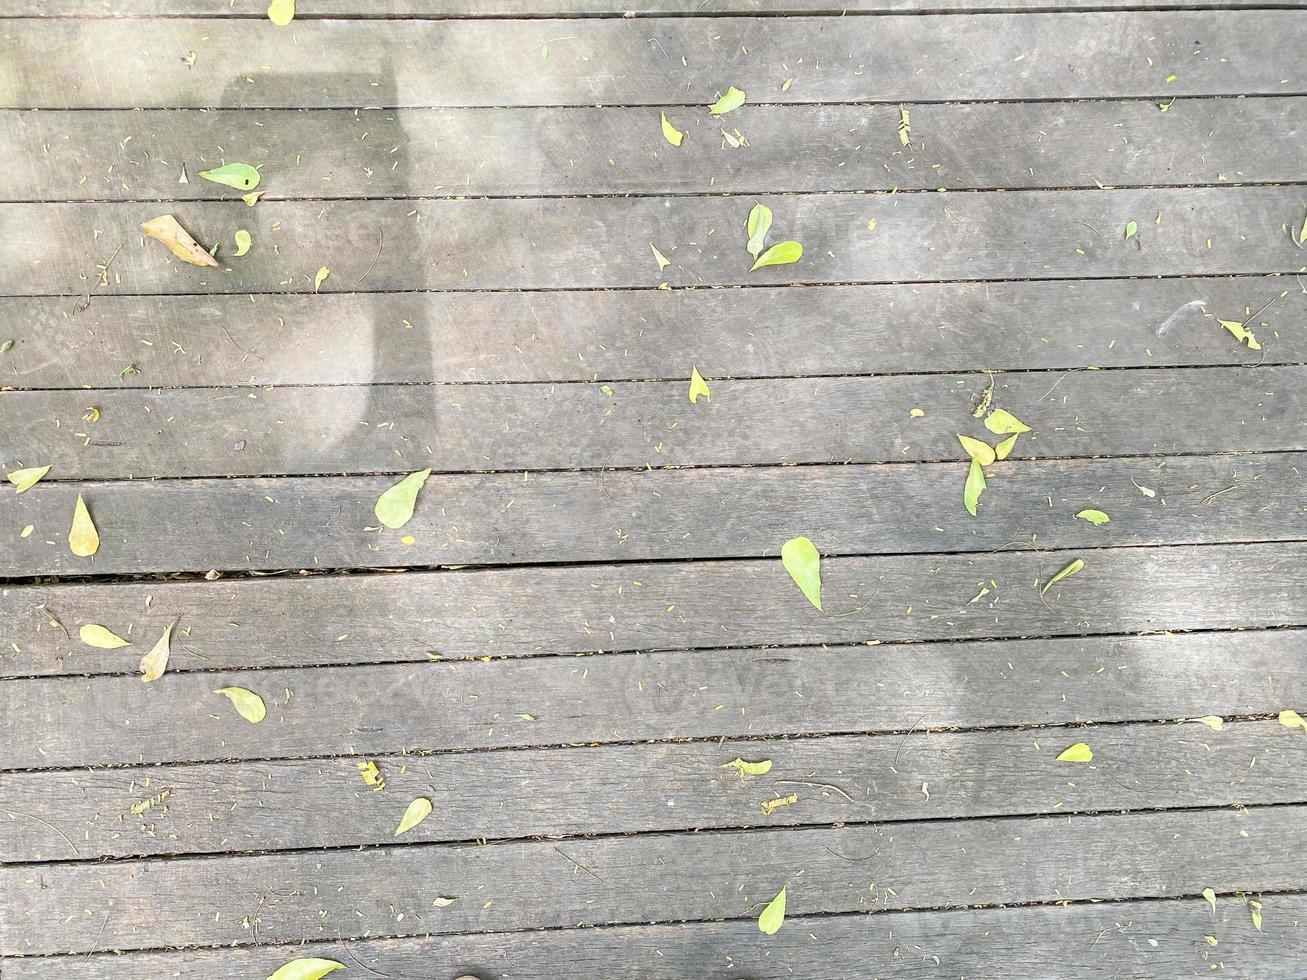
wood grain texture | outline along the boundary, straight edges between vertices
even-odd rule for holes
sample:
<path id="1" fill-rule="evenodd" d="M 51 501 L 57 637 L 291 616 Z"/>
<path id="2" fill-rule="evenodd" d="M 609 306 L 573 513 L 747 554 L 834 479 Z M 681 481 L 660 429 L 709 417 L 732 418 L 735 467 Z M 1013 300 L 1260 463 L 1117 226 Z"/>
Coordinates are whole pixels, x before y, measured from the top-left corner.
<path id="1" fill-rule="evenodd" d="M 266 199 L 301 198 L 789 192 L 843 190 L 1041 188 L 1297 181 L 1303 173 L 1292 148 L 1301 136 L 1307 100 L 1291 98 L 1177 100 L 1164 113 L 1147 101 L 910 105 L 913 145 L 905 149 L 898 136 L 899 107 L 858 105 L 746 106 L 717 123 L 696 109 L 666 110 L 687 136 L 680 149 L 669 146 L 661 135 L 658 109 L 317 110 L 293 113 L 273 110 L 0 112 L 0 157 L 13 162 L 2 196 L 15 201 L 233 198 L 232 190 L 195 176 L 206 168 L 237 159 L 261 168 Z M 744 133 L 748 148 L 732 148 L 720 133 L 723 128 Z M 189 182 L 178 183 L 184 166 Z"/>
<path id="2" fill-rule="evenodd" d="M 318 268 L 330 268 L 323 291 L 602 288 L 804 283 L 918 282 L 954 280 L 1294 273 L 1302 267 L 1302 254 L 1291 242 L 1287 226 L 1301 220 L 1307 194 L 1303 187 L 1232 187 L 1140 190 L 878 195 L 799 195 L 762 198 L 777 216 L 771 240 L 800 239 L 806 251 L 799 263 L 750 271 L 744 231 L 753 198 L 638 198 L 289 202 L 262 202 L 252 210 L 229 202 L 192 202 L 181 208 L 159 203 L 1 204 L 0 223 L 11 231 L 0 240 L 0 291 L 15 295 L 76 295 L 99 292 L 97 265 L 113 259 L 105 292 L 152 294 L 180 293 L 311 292 Z M 249 229 L 256 246 L 244 258 L 225 257 L 222 271 L 181 264 L 161 243 L 144 239 L 139 223 L 170 211 L 202 245 L 228 242 L 237 228 Z M 657 246 L 672 264 L 660 271 L 649 244 Z M 1140 236 L 1125 241 L 1123 231 L 1128 221 L 1137 220 Z"/>
<path id="3" fill-rule="evenodd" d="M 1222 895 L 1214 912 L 1201 898 L 905 913 L 868 918 L 865 914 L 792 916 L 788 927 L 764 939 L 750 920 L 424 937 L 319 944 L 78 956 L 76 974 L 86 980 L 184 976 L 198 980 L 229 980 L 233 976 L 263 977 L 296 956 L 323 956 L 405 980 L 475 973 L 481 977 L 562 976 L 616 980 L 683 980 L 688 977 L 734 980 L 742 976 L 764 980 L 824 980 L 829 977 L 870 975 L 897 980 L 936 980 L 943 971 L 959 976 L 1003 975 L 1014 980 L 1047 980 L 1049 963 L 1056 963 L 1059 978 L 1097 980 L 1105 975 L 1136 980 L 1210 977 L 1214 956 L 1203 936 L 1219 935 L 1219 956 L 1226 972 L 1247 976 L 1290 976 L 1307 955 L 1307 896 L 1285 894 L 1264 897 L 1263 932 L 1252 929 L 1246 901 Z M 6 976 L 14 980 L 65 980 L 70 960 L 55 956 L 5 960 Z"/>
<path id="4" fill-rule="evenodd" d="M 150 686 L 135 676 L 46 678 L 4 683 L 0 690 L 12 734 L 0 749 L 0 768 L 19 769 L 507 748 L 672 739 L 828 733 L 905 732 L 926 727 L 982 727 L 1271 714 L 1305 701 L 1300 629 L 1173 636 L 1065 638 L 868 647 L 737 650 L 363 666 L 250 672 L 177 672 Z M 263 696 L 269 715 L 257 726 L 242 719 L 216 688 L 241 685 Z"/>
<path id="5" fill-rule="evenodd" d="M 25 392 L 0 395 L 27 424 L 2 436 L 0 461 L 7 470 L 22 465 L 53 465 L 56 479 L 98 479 L 376 473 L 432 468 L 445 473 L 687 466 L 967 460 L 956 434 L 998 441 L 971 413 L 991 381 L 984 374 L 713 381 L 711 398 L 690 404 L 686 381 L 555 385 L 369 386 Z M 1011 411 L 1034 429 L 1018 439 L 1005 471 L 1019 468 L 1014 460 L 1239 452 L 1289 452 L 1307 449 L 1307 368 L 1300 366 L 996 375 L 992 403 Z M 1212 322 L 1214 342 L 1237 344 Z M 98 422 L 83 421 L 90 405 L 100 410 Z"/>
<path id="6" fill-rule="evenodd" d="M 406 843 L 880 821 L 1287 803 L 1307 801 L 1298 775 L 1307 760 L 1307 741 L 1271 721 L 1228 724 L 1217 734 L 1200 724 L 1107 726 L 1089 731 L 997 731 L 924 734 L 905 743 L 900 735 L 465 753 L 375 758 L 386 782 L 381 793 L 364 784 L 353 758 L 7 774 L 0 788 L 0 817 L 6 830 L 0 860 L 15 862 L 389 844 L 408 801 L 425 796 L 435 804 L 434 814 L 403 837 Z M 1066 745 L 1086 736 L 1093 744 L 1094 763 L 1068 781 L 1068 768 L 1055 757 Z M 773 761 L 765 777 L 744 777 L 726 764 L 737 758 Z M 760 804 L 795 792 L 800 802 L 764 815 Z"/>
<path id="7" fill-rule="evenodd" d="M 303 20 L 281 32 L 264 23 L 203 19 L 10 21 L 0 41 L 0 106 L 14 108 L 473 106 L 712 103 L 730 84 L 750 93 L 754 102 L 924 101 L 1303 94 L 1302 58 L 1307 19 L 1300 11 L 1131 12 L 1023 15 L 849 18 L 673 18 L 657 23 L 658 45 L 649 43 L 650 27 L 638 19 L 497 21 Z M 42 59 L 20 56 L 31 49 L 44 52 Z"/>
<path id="8" fill-rule="evenodd" d="M 464 846 L 426 845 L 241 857 L 48 866 L 0 868 L 0 881 L 9 899 L 0 909 L 0 946 L 12 954 L 68 953 L 176 945 L 249 945 L 255 940 L 268 943 L 380 935 L 404 935 L 712 918 L 752 918 L 786 884 L 789 914 L 865 911 L 1103 898 L 1190 897 L 1208 886 L 1219 892 L 1293 890 L 1307 868 L 1301 845 L 1305 806 L 1252 809 L 913 823 L 814 830 L 770 830 L 576 840 Z M 214 916 L 212 894 L 229 895 L 228 915 Z M 874 868 L 848 859 L 875 853 Z M 438 897 L 456 898 L 447 907 L 432 907 Z M 740 870 L 741 854 L 748 854 L 748 871 Z"/>
<path id="9" fill-rule="evenodd" d="M 114 574 L 301 569 L 393 568 L 444 565 L 627 561 L 775 556 L 786 539 L 805 532 L 827 555 L 987 551 L 1024 546 L 1075 547 L 1271 541 L 1301 538 L 1302 502 L 1291 489 L 1301 482 L 1304 463 L 1301 454 L 1114 460 L 1033 461 L 996 466 L 976 520 L 967 516 L 960 501 L 965 465 L 863 466 L 632 472 L 432 476 L 412 520 L 398 533 L 378 533 L 373 504 L 394 477 L 90 483 L 49 482 L 22 495 L 0 494 L 0 524 L 9 529 L 9 545 L 0 555 L 0 573 L 6 576 Z M 103 543 L 89 561 L 70 554 L 65 536 L 79 493 L 90 503 Z M 1112 523 L 1095 528 L 1073 516 L 1088 506 L 1108 512 Z M 510 578 L 518 592 L 531 591 L 536 571 Z M 16 536 L 28 523 L 35 529 L 27 539 Z"/>
<path id="10" fill-rule="evenodd" d="M 89 305 L 62 298 L 0 298 L 0 334 L 15 343 L 0 362 L 0 382 L 11 388 L 108 388 L 307 384 L 684 379 L 690 364 L 710 377 L 787 376 L 1021 369 L 1307 363 L 1307 334 L 1289 326 L 1307 318 L 1307 293 L 1282 277 L 856 286 L 658 291 L 575 291 L 532 293 L 375 293 L 307 295 L 135 297 L 96 295 Z M 1216 317 L 1250 322 L 1264 349 L 1251 354 L 1212 322 Z M 1254 319 L 1251 315 L 1272 299 L 1271 308 Z"/>

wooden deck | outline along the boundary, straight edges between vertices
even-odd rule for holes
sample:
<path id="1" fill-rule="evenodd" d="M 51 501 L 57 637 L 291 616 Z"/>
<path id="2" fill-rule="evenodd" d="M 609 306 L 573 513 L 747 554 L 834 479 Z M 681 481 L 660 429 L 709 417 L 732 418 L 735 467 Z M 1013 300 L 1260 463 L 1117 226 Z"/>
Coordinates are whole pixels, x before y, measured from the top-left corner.
<path id="1" fill-rule="evenodd" d="M 270 24 L 263 0 L 8 0 L 0 30 L 0 467 L 52 467 L 31 490 L 0 489 L 0 967 L 6 980 L 262 979 L 297 956 L 337 960 L 347 978 L 816 978 L 1307 977 L 1307 739 L 1286 709 L 1307 710 L 1307 11 L 1302 3 L 1028 0 L 306 0 L 289 27 Z M 969 516 L 960 433 L 994 443 L 985 409 L 1004 408 L 1029 425 Z M 800 262 L 750 272 L 745 217 L 759 201 L 775 214 L 770 242 L 800 240 Z M 823 611 L 809 604 L 781 565 L 780 545 L 802 534 L 820 549 Z M 171 212 L 222 265 L 187 266 L 138 227 Z M 405 527 L 379 528 L 373 505 L 402 474 L 433 469 Z M 198 172 L 238 160 L 260 168 L 264 196 L 252 206 Z M 102 537 L 93 557 L 71 554 L 68 527 L 80 495 Z M 176 620 L 167 673 L 143 684 L 137 661 Z M 267 717 L 249 723 L 217 689 L 256 691 Z M 131 645 L 101 650 L 78 639 L 84 624 L 107 626 Z M 771 936 L 755 920 L 784 886 L 788 918 Z M 748 103 L 717 119 L 706 108 L 732 84 Z M 400 837 L 398 821 L 417 797 L 433 812 Z M 711 398 L 686 398 L 692 367 L 708 380 Z M 1221 321 L 1247 325 L 1261 347 L 1246 348 Z M 742 776 L 733 759 L 772 762 L 766 775 Z M 678 148 L 663 138 L 659 112 L 687 135 Z M 1084 741 L 1092 762 L 1057 758 Z M 1042 589 L 1077 558 L 1082 571 Z"/>

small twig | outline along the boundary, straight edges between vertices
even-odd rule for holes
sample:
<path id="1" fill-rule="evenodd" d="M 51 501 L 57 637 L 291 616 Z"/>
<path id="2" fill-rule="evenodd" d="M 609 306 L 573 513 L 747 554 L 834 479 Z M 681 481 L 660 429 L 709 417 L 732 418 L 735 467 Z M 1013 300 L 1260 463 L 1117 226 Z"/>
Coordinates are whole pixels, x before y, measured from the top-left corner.
<path id="1" fill-rule="evenodd" d="M 357 957 L 352 951 L 348 943 L 342 943 L 341 947 L 351 959 L 354 963 L 367 972 L 379 977 L 389 978 L 389 974 L 381 973 L 370 968 L 360 960 Z"/>
<path id="2" fill-rule="evenodd" d="M 35 821 L 54 831 L 66 841 L 75 855 L 80 856 L 78 849 L 72 840 L 61 830 L 56 826 L 39 817 L 28 813 L 6 809 L 4 812 L 13 816 L 23 816 Z"/>
<path id="3" fill-rule="evenodd" d="M 851 863 L 865 863 L 875 857 L 879 852 L 879 847 L 868 855 L 861 857 L 852 857 L 838 853 L 826 845 L 822 845 L 824 849 L 839 859 L 847 861 Z"/>
<path id="4" fill-rule="evenodd" d="M 1230 485 L 1207 496 L 1200 501 L 1200 506 L 1208 504 L 1216 497 L 1238 488 L 1237 484 L 1233 485 Z"/>
<path id="5" fill-rule="evenodd" d="M 926 713 L 917 720 L 905 735 L 899 746 L 895 756 L 892 768 L 897 771 L 900 754 L 907 740 L 915 731 L 922 721 L 930 714 Z"/>
<path id="6" fill-rule="evenodd" d="M 883 576 L 878 578 L 877 586 L 870 598 L 860 606 L 847 612 L 832 614 L 832 618 L 840 618 L 855 615 L 865 610 L 878 596 L 880 592 L 883 580 Z"/>
<path id="7" fill-rule="evenodd" d="M 774 780 L 775 785 L 801 785 L 816 788 L 833 790 L 838 793 L 851 803 L 856 803 L 856 800 L 849 794 L 838 786 L 831 784 L 812 782 L 800 780 Z"/>
<path id="8" fill-rule="evenodd" d="M 252 357 L 258 360 L 263 361 L 262 357 L 246 350 L 236 343 L 224 325 L 220 324 L 220 326 L 229 341 L 243 354 L 248 357 Z"/>
<path id="9" fill-rule="evenodd" d="M 100 929 L 94 942 L 88 950 L 85 956 L 89 959 L 99 945 L 106 927 L 108 919 L 111 915 L 111 911 L 106 911 L 104 918 L 101 925 Z"/>
<path id="10" fill-rule="evenodd" d="M 384 227 L 379 225 L 379 240 L 377 252 L 372 262 L 362 275 L 356 281 L 356 285 L 362 282 L 375 266 L 380 256 L 384 242 Z"/>
<path id="11" fill-rule="evenodd" d="M 1035 401 L 1036 404 L 1049 396 L 1063 380 L 1071 374 L 1083 369 L 1078 368 L 1076 369 L 1072 369 L 1064 373 L 1053 386 Z"/>
<path id="12" fill-rule="evenodd" d="M 595 878 L 598 881 L 606 885 L 606 882 L 592 870 L 579 863 L 574 859 L 562 852 L 560 848 L 554 845 L 553 849 L 571 863 L 578 869 L 583 871 Z"/>

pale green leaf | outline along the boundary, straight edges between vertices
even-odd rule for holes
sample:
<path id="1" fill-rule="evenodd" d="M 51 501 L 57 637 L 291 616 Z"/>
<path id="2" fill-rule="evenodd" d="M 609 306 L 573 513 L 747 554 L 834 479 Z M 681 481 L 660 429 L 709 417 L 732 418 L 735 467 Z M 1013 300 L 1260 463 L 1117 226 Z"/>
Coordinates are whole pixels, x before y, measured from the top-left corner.
<path id="1" fill-rule="evenodd" d="M 257 191 L 241 195 L 242 199 L 247 207 L 253 207 L 258 201 L 264 193 L 263 191 Z"/>
<path id="2" fill-rule="evenodd" d="M 1057 757 L 1057 761 L 1079 763 L 1086 763 L 1093 760 L 1093 752 L 1089 745 L 1083 742 L 1077 742 L 1064 750 Z"/>
<path id="3" fill-rule="evenodd" d="M 92 647 L 102 649 L 114 649 L 130 645 L 130 641 L 124 639 L 103 626 L 96 624 L 85 624 L 79 628 L 79 639 L 85 644 Z"/>
<path id="4" fill-rule="evenodd" d="M 1296 237 L 1296 243 L 1300 246 L 1307 243 L 1307 216 L 1305 216 Z"/>
<path id="5" fill-rule="evenodd" d="M 1279 712 L 1278 717 L 1279 723 L 1285 727 L 1292 729 L 1300 728 L 1307 732 L 1307 723 L 1299 713 L 1292 709 L 1286 709 Z"/>
<path id="6" fill-rule="evenodd" d="M 1014 433 L 999 442 L 994 448 L 995 455 L 997 460 L 1004 460 L 1008 458 L 1016 443 L 1020 433 Z"/>
<path id="7" fill-rule="evenodd" d="M 786 906 L 786 889 L 784 886 L 773 900 L 764 908 L 758 919 L 758 927 L 764 934 L 772 935 L 779 931 L 784 922 Z"/>
<path id="8" fill-rule="evenodd" d="M 901 145 L 906 147 L 911 143 L 910 115 L 907 108 L 900 106 L 900 120 L 898 126 L 898 135 Z"/>
<path id="9" fill-rule="evenodd" d="M 80 557 L 89 557 L 95 554 L 99 547 L 100 539 L 97 530 L 82 496 L 79 494 L 75 506 L 74 514 L 68 537 L 71 553 Z"/>
<path id="10" fill-rule="evenodd" d="M 1209 715 L 1194 719 L 1213 731 L 1218 732 L 1222 731 L 1224 722 L 1222 717 L 1214 715 Z"/>
<path id="11" fill-rule="evenodd" d="M 1127 241 L 1133 238 L 1137 235 L 1138 227 L 1136 221 L 1130 220 L 1126 224 L 1124 232 L 1124 237 Z"/>
<path id="12" fill-rule="evenodd" d="M 650 243 L 650 247 L 657 263 L 660 272 L 672 263 L 669 261 L 657 247 Z"/>
<path id="13" fill-rule="evenodd" d="M 697 404 L 697 399 L 701 396 L 710 399 L 710 389 L 706 382 L 697 370 L 697 367 L 692 367 L 692 373 L 689 385 L 688 394 L 689 399 L 692 404 Z"/>
<path id="14" fill-rule="evenodd" d="M 801 536 L 789 540 L 782 546 L 781 553 L 783 565 L 794 581 L 813 606 L 821 611 L 820 556 L 816 547 L 810 539 Z"/>
<path id="15" fill-rule="evenodd" d="M 761 204 L 755 204 L 750 211 L 747 224 L 748 239 L 746 248 L 753 258 L 757 260 L 765 245 L 765 239 L 772 225 L 773 214 L 769 208 Z"/>
<path id="16" fill-rule="evenodd" d="M 959 433 L 957 437 L 963 448 L 970 458 L 978 462 L 983 466 L 992 464 L 996 458 L 995 449 L 984 442 Z"/>
<path id="17" fill-rule="evenodd" d="M 964 505 L 969 514 L 976 517 L 979 498 L 986 488 L 986 481 L 982 467 L 978 460 L 972 458 L 970 463 L 966 480 L 964 486 Z"/>
<path id="18" fill-rule="evenodd" d="M 249 252 L 252 245 L 252 239 L 250 233 L 244 229 L 240 229 L 235 232 L 234 237 L 237 247 L 235 253 L 236 258 L 242 256 Z"/>
<path id="19" fill-rule="evenodd" d="M 754 271 L 762 267 L 796 263 L 803 256 L 803 247 L 799 242 L 790 240 L 778 243 L 767 249 L 755 262 L 750 271 Z"/>
<path id="20" fill-rule="evenodd" d="M 223 687 L 213 692 L 228 697 L 240 715 L 252 724 L 257 724 L 263 721 L 267 712 L 266 705 L 261 696 L 254 692 L 241 687 Z"/>
<path id="21" fill-rule="evenodd" d="M 727 92 L 718 99 L 708 110 L 712 115 L 719 116 L 737 109 L 745 103 L 746 94 L 733 86 L 729 86 Z"/>
<path id="22" fill-rule="evenodd" d="M 1031 431 L 1030 427 L 1026 425 L 1010 413 L 1002 409 L 993 409 L 985 419 L 984 424 L 987 429 L 996 434 L 1022 433 Z"/>
<path id="23" fill-rule="evenodd" d="M 17 493 L 21 493 L 31 488 L 49 472 L 52 466 L 48 465 L 41 467 L 33 467 L 20 469 L 9 472 L 6 477 L 8 481 L 15 485 Z"/>
<path id="24" fill-rule="evenodd" d="M 1064 579 L 1076 574 L 1084 568 L 1084 562 L 1080 559 L 1075 559 L 1050 578 L 1043 586 L 1040 590 L 1041 596 L 1045 593 L 1053 586 Z"/>
<path id="25" fill-rule="evenodd" d="M 415 508 L 417 496 L 431 472 L 430 468 L 410 474 L 385 491 L 378 497 L 374 510 L 376 517 L 385 526 L 394 529 L 404 526 L 411 518 Z"/>
<path id="26" fill-rule="evenodd" d="M 1261 350 L 1262 346 L 1256 338 L 1252 330 L 1248 329 L 1243 322 L 1223 319 L 1218 321 L 1221 326 L 1229 332 L 1239 341 L 1252 350 Z"/>
<path id="27" fill-rule="evenodd" d="M 1249 900 L 1248 904 L 1251 920 L 1254 926 L 1259 932 L 1262 931 L 1262 919 L 1261 904 L 1255 901 Z"/>
<path id="28" fill-rule="evenodd" d="M 1215 891 L 1209 887 L 1202 890 L 1202 896 L 1209 904 L 1212 910 L 1213 914 L 1215 914 L 1217 910 L 1216 898 L 1217 898 Z"/>
<path id="29" fill-rule="evenodd" d="M 668 119 L 665 112 L 660 113 L 662 133 L 666 141 L 674 147 L 681 147 L 684 137 L 684 133 L 676 128 Z"/>
<path id="30" fill-rule="evenodd" d="M 742 775 L 753 776 L 761 776 L 766 774 L 772 769 L 773 761 L 769 759 L 752 762 L 737 758 L 724 765 L 724 768 L 736 768 Z"/>
<path id="31" fill-rule="evenodd" d="M 315 275 L 313 283 L 315 292 L 317 292 L 324 281 L 329 277 L 331 273 L 329 268 L 324 266 L 319 268 Z"/>
<path id="32" fill-rule="evenodd" d="M 398 826 L 394 832 L 394 836 L 398 836 L 414 828 L 429 816 L 433 809 L 431 799 L 424 797 L 418 797 L 410 802 Z"/>
<path id="33" fill-rule="evenodd" d="M 138 668 L 142 673 L 142 681 L 147 683 L 155 681 L 162 677 L 166 670 L 170 655 L 170 639 L 177 620 L 173 620 L 167 627 L 153 647 L 140 660 Z"/>
<path id="34" fill-rule="evenodd" d="M 333 960 L 318 958 L 299 958 L 290 961 L 280 967 L 269 976 L 266 980 L 319 980 L 335 970 L 346 968 L 344 964 Z"/>
<path id="35" fill-rule="evenodd" d="M 1093 509 L 1085 509 L 1074 514 L 1075 518 L 1085 520 L 1097 526 L 1100 526 L 1110 521 L 1110 517 L 1104 511 Z"/>
<path id="36" fill-rule="evenodd" d="M 198 172 L 199 176 L 207 180 L 246 192 L 254 190 L 260 182 L 260 175 L 257 169 L 247 164 L 241 163 L 232 163 L 217 168 Z"/>

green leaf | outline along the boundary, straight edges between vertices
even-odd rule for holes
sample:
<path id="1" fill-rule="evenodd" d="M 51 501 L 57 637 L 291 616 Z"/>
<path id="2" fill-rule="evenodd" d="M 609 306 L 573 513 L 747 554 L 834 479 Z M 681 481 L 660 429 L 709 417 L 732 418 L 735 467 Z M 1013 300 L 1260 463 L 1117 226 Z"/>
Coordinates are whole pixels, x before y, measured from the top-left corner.
<path id="1" fill-rule="evenodd" d="M 242 199 L 247 207 L 253 207 L 264 193 L 263 191 L 256 191 L 242 195 Z"/>
<path id="2" fill-rule="evenodd" d="M 794 581 L 813 606 L 821 611 L 820 556 L 813 542 L 806 537 L 800 536 L 785 542 L 781 550 L 781 554 L 783 565 Z"/>
<path id="3" fill-rule="evenodd" d="M 397 828 L 394 832 L 394 836 L 398 836 L 414 828 L 429 816 L 433 809 L 431 799 L 424 797 L 418 797 L 410 802 Z"/>
<path id="4" fill-rule="evenodd" d="M 697 404 L 697 399 L 701 396 L 710 399 L 710 389 L 706 382 L 697 370 L 697 367 L 692 367 L 692 375 L 690 381 L 688 392 L 689 399 L 692 404 Z"/>
<path id="5" fill-rule="evenodd" d="M 31 488 L 51 470 L 52 464 L 41 467 L 34 467 L 15 470 L 6 474 L 8 481 L 15 485 L 17 493 L 22 493 Z"/>
<path id="6" fill-rule="evenodd" d="M 228 697 L 240 715 L 252 724 L 259 724 L 266 716 L 266 706 L 264 700 L 257 693 L 241 687 L 224 687 L 213 692 Z"/>
<path id="7" fill-rule="evenodd" d="M 803 255 L 803 246 L 798 242 L 793 240 L 778 243 L 765 251 L 755 262 L 751 268 L 750 272 L 766 266 L 792 264 L 798 261 Z"/>
<path id="8" fill-rule="evenodd" d="M 199 176 L 207 180 L 245 192 L 251 191 L 259 185 L 261 179 L 258 170 L 248 164 L 240 163 L 233 163 L 217 168 L 198 172 Z"/>
<path id="9" fill-rule="evenodd" d="M 1080 559 L 1075 559 L 1050 578 L 1039 591 L 1041 595 L 1045 594 L 1052 586 L 1066 578 L 1076 574 L 1084 568 L 1084 562 Z"/>
<path id="10" fill-rule="evenodd" d="M 763 204 L 755 204 L 749 214 L 747 224 L 748 239 L 746 249 L 756 261 L 764 247 L 766 237 L 772 225 L 772 211 Z"/>
<path id="11" fill-rule="evenodd" d="M 994 448 L 995 454 L 997 460 L 1004 460 L 1008 458 L 1016 444 L 1019 434 L 1015 433 L 1000 441 Z"/>
<path id="12" fill-rule="evenodd" d="M 409 475 L 382 493 L 375 504 L 374 511 L 377 518 L 384 526 L 394 529 L 402 527 L 410 520 L 414 512 L 417 496 L 431 472 L 429 468 Z"/>
<path id="13" fill-rule="evenodd" d="M 1074 514 L 1075 518 L 1085 520 L 1097 526 L 1110 522 L 1110 517 L 1104 511 L 1093 509 L 1086 509 Z"/>
<path id="14" fill-rule="evenodd" d="M 970 458 L 978 462 L 983 466 L 992 464 L 996 458 L 996 450 L 984 442 L 959 433 L 957 437 L 963 448 Z"/>
<path id="15" fill-rule="evenodd" d="M 330 269 L 324 266 L 319 268 L 315 275 L 313 283 L 315 292 L 317 292 L 322 284 L 330 275 Z"/>
<path id="16" fill-rule="evenodd" d="M 237 247 L 234 255 L 238 257 L 245 255 L 250 249 L 252 245 L 252 239 L 250 233 L 244 229 L 240 229 L 235 232 L 234 237 Z"/>
<path id="17" fill-rule="evenodd" d="M 1131 220 L 1126 223 L 1124 234 L 1124 239 L 1128 241 L 1137 235 L 1138 227 L 1136 221 Z"/>
<path id="18" fill-rule="evenodd" d="M 1057 756 L 1057 761 L 1080 763 L 1086 763 L 1092 761 L 1093 757 L 1093 752 L 1089 745 L 1083 742 L 1079 742 L 1070 746 Z"/>
<path id="19" fill-rule="evenodd" d="M 712 115 L 719 116 L 737 109 L 745 103 L 746 94 L 733 86 L 729 86 L 727 92 L 716 101 L 713 105 L 709 107 L 709 111 Z"/>
<path id="20" fill-rule="evenodd" d="M 85 624 L 79 628 L 79 637 L 82 643 L 95 648 L 104 649 L 114 649 L 130 645 L 130 641 L 124 639 L 103 626 L 96 624 Z"/>
<path id="21" fill-rule="evenodd" d="M 299 958 L 288 962 L 269 975 L 267 980 L 319 980 L 335 970 L 346 968 L 344 964 L 333 960 L 317 958 Z"/>
<path id="22" fill-rule="evenodd" d="M 751 762 L 737 758 L 724 765 L 724 768 L 736 768 L 742 775 L 751 776 L 761 776 L 767 774 L 772 768 L 772 760 L 768 759 L 755 762 Z"/>
<path id="23" fill-rule="evenodd" d="M 964 489 L 964 505 L 969 514 L 973 517 L 977 515 L 977 507 L 979 499 L 987 485 L 982 467 L 978 460 L 971 458 Z"/>
<path id="24" fill-rule="evenodd" d="M 1218 320 L 1219 324 L 1233 335 L 1239 341 L 1245 344 L 1250 350 L 1261 350 L 1262 346 L 1257 340 L 1253 332 L 1246 327 L 1243 322 L 1228 320 Z"/>
<path id="25" fill-rule="evenodd" d="M 674 147 L 681 147 L 684 137 L 684 133 L 676 128 L 668 119 L 665 112 L 660 113 L 662 133 L 666 141 Z"/>
<path id="26" fill-rule="evenodd" d="M 1028 432 L 1032 429 L 1010 413 L 1002 409 L 994 409 L 985 419 L 985 427 L 990 431 L 996 434 L 1004 434 Z"/>
<path id="27" fill-rule="evenodd" d="M 773 900 L 764 908 L 758 919 L 758 927 L 764 934 L 773 935 L 782 927 L 784 921 L 786 906 L 786 888 L 784 886 Z"/>

